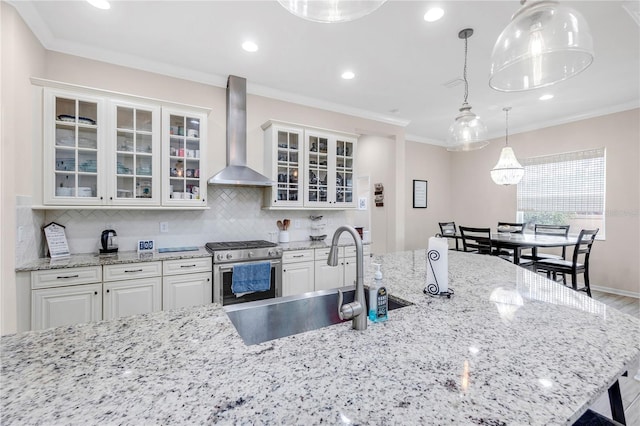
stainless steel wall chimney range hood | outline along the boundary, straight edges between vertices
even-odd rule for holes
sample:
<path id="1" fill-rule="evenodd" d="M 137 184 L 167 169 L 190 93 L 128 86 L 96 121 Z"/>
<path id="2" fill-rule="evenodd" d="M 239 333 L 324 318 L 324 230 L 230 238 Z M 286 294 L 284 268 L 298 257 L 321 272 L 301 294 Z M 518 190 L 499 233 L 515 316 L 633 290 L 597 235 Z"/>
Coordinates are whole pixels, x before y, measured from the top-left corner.
<path id="1" fill-rule="evenodd" d="M 226 98 L 227 132 L 226 130 L 227 167 L 208 179 L 209 184 L 249 186 L 273 186 L 274 182 L 267 177 L 255 171 L 247 166 L 247 150 L 246 103 L 246 78 L 229 75 L 227 83 Z"/>

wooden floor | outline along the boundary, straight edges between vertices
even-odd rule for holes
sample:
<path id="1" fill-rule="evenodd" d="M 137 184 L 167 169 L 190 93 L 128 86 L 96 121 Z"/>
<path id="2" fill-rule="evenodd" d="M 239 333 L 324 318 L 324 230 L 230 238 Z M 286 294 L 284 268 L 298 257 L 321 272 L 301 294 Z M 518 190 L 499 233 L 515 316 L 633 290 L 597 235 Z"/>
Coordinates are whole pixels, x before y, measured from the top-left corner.
<path id="1" fill-rule="evenodd" d="M 635 365 L 630 368 L 627 377 L 621 377 L 619 380 L 627 425 L 640 425 L 640 365 Z M 640 299 L 629 297 L 615 295 L 596 291 L 592 291 L 593 298 L 606 304 L 620 311 L 636 317 L 640 319 Z M 595 411 L 610 418 L 611 413 L 608 396 L 606 392 L 591 408 Z"/>

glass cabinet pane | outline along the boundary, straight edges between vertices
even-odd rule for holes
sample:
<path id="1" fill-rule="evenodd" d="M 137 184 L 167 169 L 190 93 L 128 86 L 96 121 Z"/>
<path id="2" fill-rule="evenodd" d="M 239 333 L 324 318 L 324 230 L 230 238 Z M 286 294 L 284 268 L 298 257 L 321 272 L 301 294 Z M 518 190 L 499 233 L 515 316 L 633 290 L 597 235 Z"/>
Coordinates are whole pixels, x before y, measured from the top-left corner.
<path id="1" fill-rule="evenodd" d="M 354 200 L 353 190 L 354 170 L 353 164 L 354 162 L 354 157 L 355 144 L 349 141 L 345 141 L 338 139 L 336 143 L 336 191 L 335 196 L 336 203 L 352 203 Z"/>
<path id="2" fill-rule="evenodd" d="M 310 136 L 309 140 L 308 165 L 307 186 L 308 190 L 307 201 L 314 202 L 328 202 L 328 139 L 323 137 Z"/>
<path id="3" fill-rule="evenodd" d="M 173 200 L 195 200 L 201 198 L 200 189 L 200 147 L 200 119 L 194 117 L 171 114 L 169 117 L 169 132 L 170 136 L 169 141 L 169 198 Z"/>

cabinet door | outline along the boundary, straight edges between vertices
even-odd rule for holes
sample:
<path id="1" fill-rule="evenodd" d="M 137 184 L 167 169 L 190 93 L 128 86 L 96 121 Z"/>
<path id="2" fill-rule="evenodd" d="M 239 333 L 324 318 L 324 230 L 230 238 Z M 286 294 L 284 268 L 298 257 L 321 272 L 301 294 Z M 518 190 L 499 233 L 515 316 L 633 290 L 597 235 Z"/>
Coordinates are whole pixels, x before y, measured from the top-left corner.
<path id="1" fill-rule="evenodd" d="M 212 303 L 212 280 L 211 272 L 199 273 L 178 275 L 163 277 L 163 299 L 162 297 L 163 310 L 202 305 Z"/>
<path id="2" fill-rule="evenodd" d="M 282 285 L 282 296 L 286 296 L 304 293 L 314 291 L 314 262 L 301 262 L 299 263 L 283 264 Z"/>
<path id="3" fill-rule="evenodd" d="M 344 286 L 344 259 L 340 259 L 337 266 L 334 267 L 327 265 L 326 261 L 315 261 L 315 290 L 323 290 L 337 288 Z"/>
<path id="4" fill-rule="evenodd" d="M 31 325 L 32 330 L 39 330 L 53 327 L 98 321 L 102 319 L 102 283 L 62 287 L 32 290 L 32 302 Z"/>
<path id="5" fill-rule="evenodd" d="M 355 162 L 356 140 L 354 139 L 338 136 L 335 141 L 335 145 L 331 147 L 335 149 L 335 185 L 332 196 L 334 207 L 342 208 L 355 207 Z"/>
<path id="6" fill-rule="evenodd" d="M 303 130 L 298 128 L 275 125 L 269 125 L 265 130 L 265 173 L 278 184 L 266 190 L 270 192 L 266 204 L 275 207 L 298 207 L 303 205 L 303 192 L 302 177 L 304 160 L 303 151 Z"/>
<path id="7" fill-rule="evenodd" d="M 146 313 L 160 311 L 162 307 L 162 278 L 160 277 L 142 279 L 119 281 L 104 283 L 104 319 L 113 319 L 133 315 Z"/>
<path id="8" fill-rule="evenodd" d="M 180 206 L 206 206 L 207 183 L 206 154 L 207 116 L 195 111 L 174 110 L 163 108 L 162 117 L 162 140 L 163 160 L 162 165 L 163 171 L 162 200 L 163 205 Z"/>
<path id="9" fill-rule="evenodd" d="M 305 192 L 304 207 L 329 207 L 332 203 L 331 197 L 334 184 L 332 180 L 335 157 L 329 154 L 333 151 L 330 146 L 333 142 L 329 135 L 313 131 L 305 131 L 305 171 L 304 180 Z"/>
<path id="10" fill-rule="evenodd" d="M 105 124 L 103 99 L 79 95 L 69 92 L 44 88 L 44 146 L 43 203 L 55 205 L 102 205 L 106 200 L 106 190 L 104 186 L 104 154 L 105 144 L 104 140 Z"/>
<path id="11" fill-rule="evenodd" d="M 122 102 L 111 102 L 110 107 L 111 118 L 110 125 L 111 131 L 110 138 L 113 148 L 109 154 L 110 161 L 108 166 L 109 174 L 109 203 L 117 205 L 160 205 L 160 164 L 161 153 L 160 144 L 160 107 Z"/>

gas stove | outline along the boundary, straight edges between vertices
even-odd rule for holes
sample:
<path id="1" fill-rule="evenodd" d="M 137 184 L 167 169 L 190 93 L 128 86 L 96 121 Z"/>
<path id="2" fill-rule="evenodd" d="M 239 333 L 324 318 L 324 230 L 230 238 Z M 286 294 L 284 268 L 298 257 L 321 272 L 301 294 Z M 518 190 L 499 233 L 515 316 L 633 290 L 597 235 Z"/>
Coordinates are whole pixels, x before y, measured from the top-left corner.
<path id="1" fill-rule="evenodd" d="M 232 263 L 236 263 L 261 260 L 278 259 L 282 258 L 282 249 L 277 247 L 276 243 L 263 240 L 254 240 L 250 241 L 208 242 L 205 247 L 208 251 L 213 254 L 213 264 Z"/>

